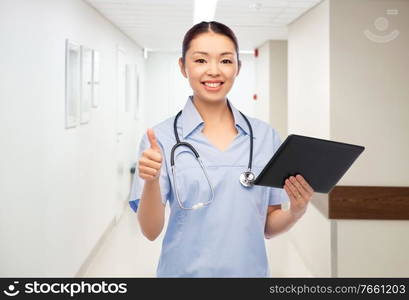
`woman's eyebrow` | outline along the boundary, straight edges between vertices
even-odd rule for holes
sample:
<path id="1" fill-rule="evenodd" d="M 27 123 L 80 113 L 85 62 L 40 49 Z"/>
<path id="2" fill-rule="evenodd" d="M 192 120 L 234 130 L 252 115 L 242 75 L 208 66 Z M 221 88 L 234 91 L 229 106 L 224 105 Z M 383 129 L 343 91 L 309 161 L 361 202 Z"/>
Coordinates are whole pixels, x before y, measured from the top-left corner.
<path id="1" fill-rule="evenodd" d="M 191 54 L 198 54 L 209 55 L 209 53 L 200 51 L 196 51 Z M 220 56 L 227 55 L 233 55 L 233 53 L 231 52 L 224 52 L 220 54 Z"/>

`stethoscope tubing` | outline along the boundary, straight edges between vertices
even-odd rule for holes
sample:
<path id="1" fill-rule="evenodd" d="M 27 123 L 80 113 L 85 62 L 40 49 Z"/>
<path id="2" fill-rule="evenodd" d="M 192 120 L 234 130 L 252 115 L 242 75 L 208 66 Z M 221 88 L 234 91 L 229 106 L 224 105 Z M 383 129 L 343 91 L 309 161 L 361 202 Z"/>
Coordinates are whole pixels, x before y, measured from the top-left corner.
<path id="1" fill-rule="evenodd" d="M 185 146 L 191 149 L 194 154 L 195 154 L 196 158 L 197 158 L 201 157 L 194 147 L 190 144 L 186 142 L 181 142 L 177 131 L 177 121 L 181 114 L 183 110 L 179 111 L 175 117 L 173 126 L 174 128 L 174 133 L 176 140 L 176 144 L 172 147 L 171 154 L 171 166 L 174 166 L 174 152 L 178 146 Z M 249 121 L 245 115 L 241 112 L 239 111 L 245 120 L 248 126 L 250 133 L 250 149 L 248 167 L 248 171 L 251 171 L 252 166 L 253 152 L 253 132 L 252 127 Z M 228 103 L 229 107 L 231 106 Z"/>
<path id="2" fill-rule="evenodd" d="M 190 143 L 180 140 L 177 130 L 177 123 L 178 119 L 182 113 L 182 110 L 177 113 L 175 117 L 173 125 L 174 129 L 174 133 L 176 140 L 176 144 L 172 147 L 171 152 L 171 168 L 173 179 L 175 186 L 175 192 L 178 203 L 181 208 L 187 210 L 193 210 L 205 206 L 209 204 L 213 201 L 214 197 L 214 189 L 212 185 L 203 163 L 198 152 Z M 177 188 L 177 180 L 176 175 L 174 155 L 176 149 L 181 146 L 184 146 L 189 148 L 194 154 L 202 169 L 204 173 L 208 183 L 211 190 L 211 199 L 205 202 L 200 202 L 196 204 L 190 208 L 184 207 L 182 202 L 181 202 Z M 252 166 L 253 152 L 253 132 L 252 127 L 249 121 L 245 115 L 241 111 L 240 113 L 247 123 L 250 133 L 250 152 L 249 156 L 248 169 L 240 175 L 239 179 L 242 185 L 246 187 L 252 187 L 254 179 L 255 176 L 251 170 Z M 228 104 L 231 111 L 231 108 L 229 102 Z"/>

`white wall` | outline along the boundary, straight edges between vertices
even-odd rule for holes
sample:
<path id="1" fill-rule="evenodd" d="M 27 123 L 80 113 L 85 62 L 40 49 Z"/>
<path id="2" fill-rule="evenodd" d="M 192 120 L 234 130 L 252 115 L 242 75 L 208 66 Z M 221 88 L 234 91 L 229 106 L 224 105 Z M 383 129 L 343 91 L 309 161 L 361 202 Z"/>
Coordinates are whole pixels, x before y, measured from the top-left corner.
<path id="1" fill-rule="evenodd" d="M 409 257 L 408 259 L 409 247 L 408 237 L 409 229 L 409 221 L 389 220 L 367 220 L 363 221 L 357 220 L 341 220 L 337 222 L 338 231 L 337 240 L 338 245 L 337 262 L 337 277 L 409 277 Z"/>
<path id="2" fill-rule="evenodd" d="M 408 186 L 409 179 L 407 154 L 409 150 L 409 87 L 407 83 L 409 76 L 409 60 L 405 59 L 409 45 L 409 1 L 325 0 L 290 25 L 288 43 L 289 77 L 289 133 L 297 133 L 366 146 L 365 150 L 337 185 L 398 186 Z M 409 241 L 404 238 L 409 230 L 409 221 L 367 220 L 330 220 L 323 218 L 315 207 L 311 206 L 304 217 L 289 233 L 288 239 L 297 251 L 294 259 L 302 258 L 302 270 L 308 270 L 314 276 L 355 277 L 408 277 L 409 261 L 405 253 L 409 253 Z M 365 28 L 379 35 L 385 35 L 394 30 L 400 30 L 398 38 L 387 43 L 376 43 L 365 36 Z M 387 17 L 390 26 L 385 32 L 375 30 L 374 21 L 380 17 Z M 387 9 L 397 9 L 399 14 L 386 16 Z M 287 266 L 277 265 L 279 272 Z M 325 199 L 326 195 L 313 195 Z"/>
<path id="3" fill-rule="evenodd" d="M 257 97 L 255 104 L 255 117 L 268 123 L 277 130 L 283 142 L 288 135 L 287 104 L 288 103 L 287 96 L 287 40 L 269 40 L 258 47 L 258 56 L 255 60 L 256 72 L 255 82 Z"/>
<path id="4" fill-rule="evenodd" d="M 267 41 L 258 48 L 258 56 L 256 59 L 255 70 L 256 68 L 256 77 L 255 86 L 257 97 L 255 109 L 255 117 L 265 122 L 270 123 L 270 108 L 271 104 L 270 91 L 270 83 L 271 85 L 270 76 L 270 43 Z"/>
<path id="5" fill-rule="evenodd" d="M 409 149 L 409 60 L 408 56 L 409 46 L 409 1 L 385 0 L 376 1 L 366 0 L 357 1 L 351 0 L 345 1 L 331 1 L 331 139 L 348 141 L 366 146 L 365 151 L 355 167 L 340 182 L 345 185 L 353 183 L 363 185 L 400 186 L 408 186 L 409 180 L 409 161 L 408 157 Z M 386 43 L 376 43 L 365 36 L 364 30 L 368 30 L 380 36 L 385 36 L 395 30 L 399 31 L 398 38 Z M 380 17 L 386 18 L 390 24 L 384 31 L 378 31 L 373 23 Z M 386 15 L 387 9 L 396 9 L 400 12 L 396 15 Z M 344 22 L 347 17 L 349 22 Z"/>
<path id="6" fill-rule="evenodd" d="M 364 0 L 332 0 L 330 6 L 331 28 L 331 72 L 330 76 L 331 96 L 331 139 L 364 145 L 366 149 L 354 165 L 340 181 L 339 185 L 398 186 L 409 186 L 409 87 L 408 83 L 409 73 L 408 51 L 409 47 L 409 1 L 387 0 L 378 1 Z M 409 242 L 407 238 L 409 231 L 409 221 L 387 220 L 344 220 L 338 222 L 338 276 L 397 277 L 409 277 Z M 370 39 L 363 33 L 366 29 L 379 36 L 386 36 L 396 30 L 400 32 L 397 38 L 385 43 L 377 43 Z M 389 26 L 379 31 L 373 23 L 379 18 L 386 18 Z M 389 9 L 397 10 L 398 14 L 387 15 Z"/>
<path id="7" fill-rule="evenodd" d="M 331 224 L 326 217 L 321 214 L 316 207 L 311 205 L 304 216 L 298 221 L 294 227 L 287 232 L 275 237 L 267 242 L 269 245 L 269 255 L 272 277 L 331 277 L 331 234 L 332 228 Z"/>
<path id="8" fill-rule="evenodd" d="M 255 86 L 256 84 L 256 71 L 255 62 L 256 60 L 253 54 L 239 54 L 239 57 L 242 62 L 242 66 L 239 74 L 235 81 L 234 85 L 228 95 L 228 97 L 232 102 L 235 106 L 238 109 L 245 114 L 255 118 L 255 110 L 257 103 L 253 100 L 253 96 L 256 90 Z"/>
<path id="9" fill-rule="evenodd" d="M 269 40 L 270 48 L 270 122 L 271 126 L 276 129 L 280 136 L 282 141 L 284 141 L 288 134 L 288 92 L 287 88 L 288 82 L 288 45 L 287 40 Z"/>
<path id="10" fill-rule="evenodd" d="M 178 61 L 180 54 L 176 53 L 154 52 L 149 52 L 147 62 L 147 87 L 146 89 L 148 102 L 146 104 L 146 111 L 148 116 L 146 124 L 147 127 L 151 127 L 169 117 L 176 114 L 180 110 L 181 110 L 188 96 L 192 94 L 187 79 L 185 79 L 179 70 Z"/>
<path id="11" fill-rule="evenodd" d="M 0 75 L 0 135 L 2 139 L 0 151 L 0 241 L 0 276 L 20 276 L 74 276 L 98 239 L 112 220 L 120 204 L 126 201 L 117 198 L 118 150 L 125 152 L 125 172 L 129 172 L 130 165 L 135 159 L 137 140 L 137 123 L 129 113 L 124 121 L 123 150 L 117 148 L 115 121 L 116 97 L 116 47 L 118 43 L 127 51 L 127 63 L 138 63 L 143 70 L 142 50 L 83 1 L 47 0 L 35 1 L 13 0 L 2 0 L 0 6 L 0 64 L 2 68 Z M 90 123 L 71 129 L 65 129 L 65 41 L 66 37 L 101 52 L 101 66 L 100 107 L 92 110 Z M 129 190 L 121 192 L 125 197 Z M 126 176 L 128 184 L 131 176 Z"/>
<path id="12" fill-rule="evenodd" d="M 330 104 L 329 77 L 330 64 L 329 59 L 330 44 L 329 35 L 329 1 L 324 1 L 309 11 L 289 25 L 288 46 L 288 134 L 298 134 L 317 137 L 326 139 L 330 137 L 329 130 L 329 108 Z"/>

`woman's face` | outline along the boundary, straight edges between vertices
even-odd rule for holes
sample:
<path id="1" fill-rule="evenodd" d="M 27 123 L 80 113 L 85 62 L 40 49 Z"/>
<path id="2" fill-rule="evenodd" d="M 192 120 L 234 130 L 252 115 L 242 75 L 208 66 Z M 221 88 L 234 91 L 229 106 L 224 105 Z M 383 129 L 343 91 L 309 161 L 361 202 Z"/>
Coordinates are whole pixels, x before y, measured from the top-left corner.
<path id="1" fill-rule="evenodd" d="M 190 46 L 185 55 L 185 65 L 183 65 L 182 58 L 179 59 L 179 63 L 183 76 L 188 78 L 190 85 L 194 91 L 194 95 L 202 100 L 212 102 L 224 100 L 227 94 L 231 89 L 235 79 L 239 72 L 240 66 L 237 60 L 237 55 L 234 44 L 229 38 L 223 35 L 211 32 L 207 32 L 199 35 L 191 41 Z"/>

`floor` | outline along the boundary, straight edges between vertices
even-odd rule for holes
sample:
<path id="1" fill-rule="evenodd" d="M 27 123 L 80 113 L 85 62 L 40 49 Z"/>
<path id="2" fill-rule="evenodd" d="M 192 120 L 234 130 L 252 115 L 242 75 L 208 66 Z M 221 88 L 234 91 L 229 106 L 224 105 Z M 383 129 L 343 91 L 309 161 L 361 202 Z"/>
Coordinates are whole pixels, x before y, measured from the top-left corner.
<path id="1" fill-rule="evenodd" d="M 85 272 L 84 277 L 156 277 L 156 269 L 159 258 L 162 241 L 166 226 L 159 237 L 154 241 L 150 241 L 144 237 L 140 230 L 136 215 L 128 206 L 125 209 L 118 223 L 108 235 L 104 243 L 97 253 Z M 166 211 L 165 216 L 165 224 L 167 224 L 167 219 L 170 212 Z"/>

